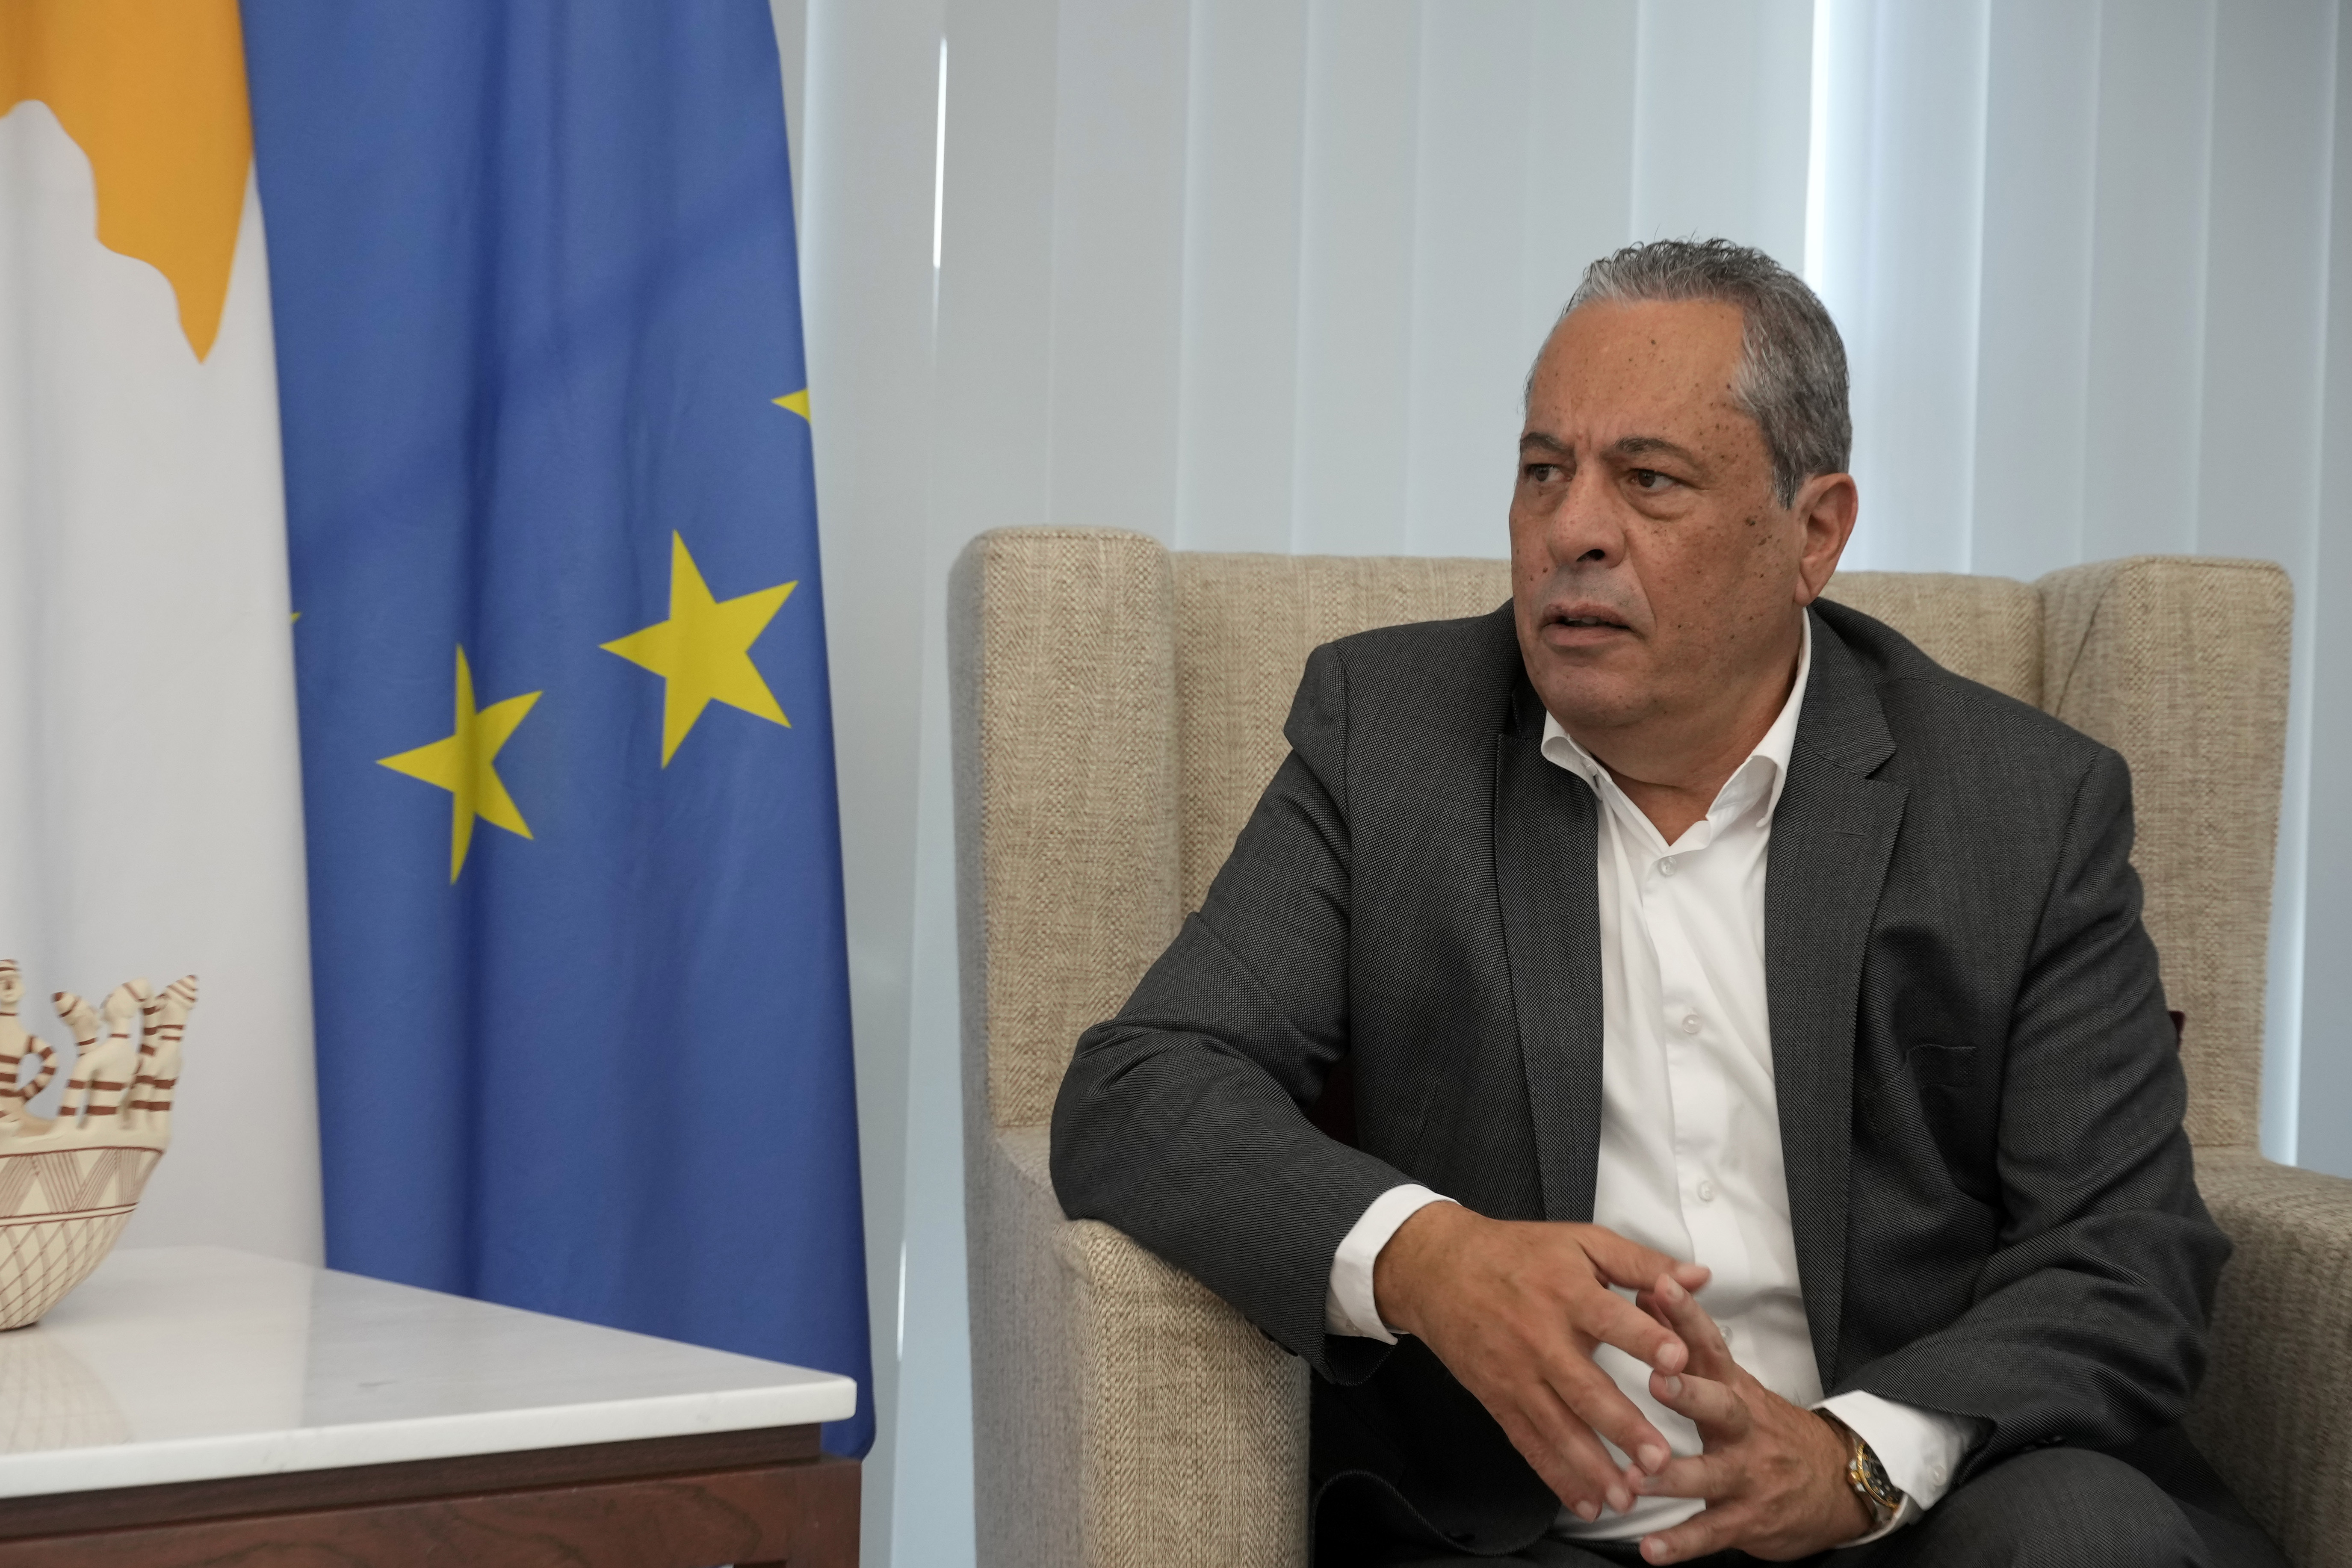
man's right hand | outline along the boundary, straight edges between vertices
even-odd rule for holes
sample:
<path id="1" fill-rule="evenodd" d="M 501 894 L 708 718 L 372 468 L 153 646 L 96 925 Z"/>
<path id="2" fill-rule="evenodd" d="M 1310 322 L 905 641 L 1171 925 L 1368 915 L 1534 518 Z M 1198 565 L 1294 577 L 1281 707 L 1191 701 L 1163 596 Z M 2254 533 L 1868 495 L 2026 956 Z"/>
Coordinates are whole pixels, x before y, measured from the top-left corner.
<path id="1" fill-rule="evenodd" d="M 1515 1446 L 1567 1507 L 1590 1522 L 1605 1506 L 1622 1512 L 1633 1504 L 1633 1469 L 1620 1470 L 1598 1438 L 1604 1436 L 1653 1475 L 1671 1458 L 1667 1442 L 1591 1358 L 1599 1343 L 1609 1343 L 1670 1377 L 1688 1364 L 1688 1349 L 1674 1332 L 1607 1287 L 1649 1289 L 1666 1275 L 1694 1291 L 1709 1278 L 1705 1268 L 1669 1258 L 1592 1224 L 1496 1222 L 1453 1203 L 1432 1203 L 1410 1216 L 1379 1253 L 1373 1273 L 1375 1303 L 1384 1323 L 1419 1337 L 1496 1419 Z"/>

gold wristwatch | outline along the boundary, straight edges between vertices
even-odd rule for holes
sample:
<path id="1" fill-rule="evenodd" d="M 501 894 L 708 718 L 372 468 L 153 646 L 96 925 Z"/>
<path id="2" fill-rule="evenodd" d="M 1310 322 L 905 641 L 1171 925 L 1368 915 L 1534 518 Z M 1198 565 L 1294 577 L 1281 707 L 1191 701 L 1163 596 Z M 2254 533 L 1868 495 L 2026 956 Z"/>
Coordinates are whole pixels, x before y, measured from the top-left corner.
<path id="1" fill-rule="evenodd" d="M 1850 1488 L 1861 1500 L 1871 1516 L 1873 1531 L 1883 1528 L 1894 1519 L 1906 1495 L 1895 1487 L 1867 1441 L 1828 1410 L 1817 1412 L 1844 1441 L 1849 1451 L 1845 1475 Z"/>

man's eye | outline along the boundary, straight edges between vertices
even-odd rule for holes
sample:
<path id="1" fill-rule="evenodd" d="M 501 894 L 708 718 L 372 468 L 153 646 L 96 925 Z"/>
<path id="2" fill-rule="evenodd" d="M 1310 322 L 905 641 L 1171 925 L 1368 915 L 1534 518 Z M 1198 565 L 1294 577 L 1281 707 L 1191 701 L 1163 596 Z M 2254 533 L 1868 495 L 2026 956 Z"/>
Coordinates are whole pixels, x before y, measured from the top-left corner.
<path id="1" fill-rule="evenodd" d="M 1657 471 L 1644 468 L 1630 469 L 1629 477 L 1635 488 L 1649 491 L 1661 490 L 1674 483 L 1670 478 Z"/>
<path id="2" fill-rule="evenodd" d="M 1562 470 L 1559 465 L 1543 463 L 1527 465 L 1525 470 L 1526 477 L 1535 483 L 1550 483 L 1561 477 Z"/>

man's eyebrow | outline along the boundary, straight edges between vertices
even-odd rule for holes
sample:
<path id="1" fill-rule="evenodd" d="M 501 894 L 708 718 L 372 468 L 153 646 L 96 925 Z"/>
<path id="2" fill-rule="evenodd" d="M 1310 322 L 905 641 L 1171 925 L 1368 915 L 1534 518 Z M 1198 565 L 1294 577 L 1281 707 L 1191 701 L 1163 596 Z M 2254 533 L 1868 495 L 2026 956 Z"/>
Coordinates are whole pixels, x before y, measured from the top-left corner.
<path id="1" fill-rule="evenodd" d="M 1612 445 L 1612 451 L 1622 458 L 1636 458 L 1647 456 L 1665 456 L 1676 458 L 1695 467 L 1700 466 L 1697 457 L 1687 449 L 1665 438 L 1647 436 L 1634 436 L 1622 438 Z"/>
<path id="2" fill-rule="evenodd" d="M 1654 436 L 1630 436 L 1614 442 L 1610 449 L 1614 456 L 1626 458 L 1657 456 L 1675 458 L 1694 467 L 1703 466 L 1695 453 L 1666 438 Z M 1532 450 L 1560 456 L 1573 455 L 1570 443 L 1544 431 L 1528 429 L 1519 437 L 1519 447 L 1523 453 Z"/>

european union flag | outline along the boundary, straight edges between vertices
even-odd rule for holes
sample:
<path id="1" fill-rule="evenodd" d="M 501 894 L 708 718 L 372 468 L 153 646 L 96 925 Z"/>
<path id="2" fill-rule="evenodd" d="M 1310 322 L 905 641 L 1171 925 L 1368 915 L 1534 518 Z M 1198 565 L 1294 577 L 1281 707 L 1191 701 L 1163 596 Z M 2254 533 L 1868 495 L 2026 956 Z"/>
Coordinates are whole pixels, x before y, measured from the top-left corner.
<path id="1" fill-rule="evenodd" d="M 247 0 L 243 8 L 277 323 L 298 644 L 329 1257 L 334 1267 L 856 1375 L 862 1406 L 827 1446 L 862 1454 L 873 1430 L 835 792 L 806 395 L 778 58 L 762 0 L 684 5 L 461 0 Z"/>

